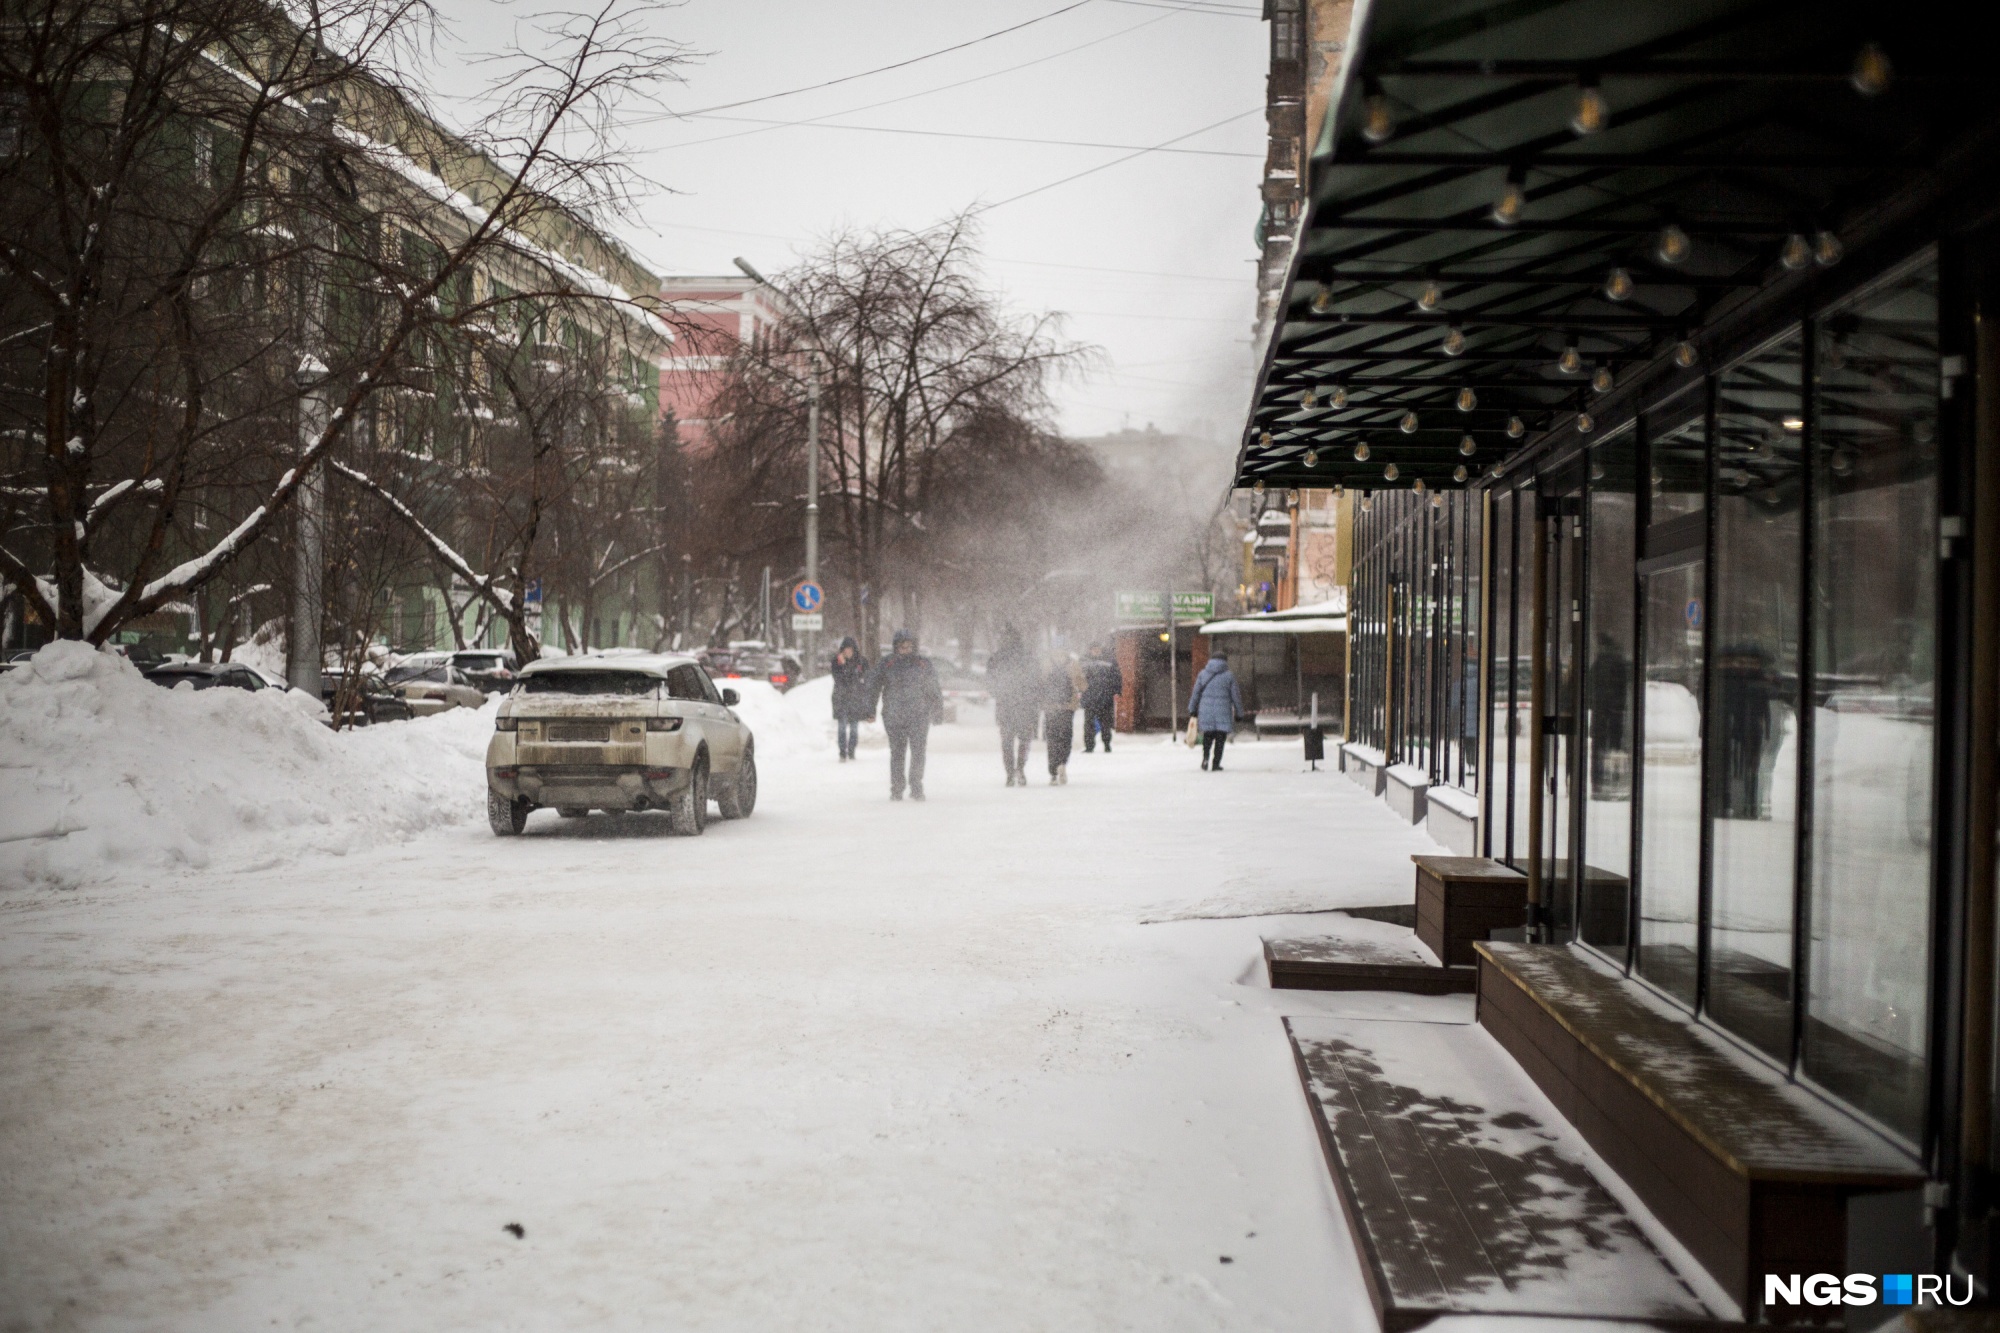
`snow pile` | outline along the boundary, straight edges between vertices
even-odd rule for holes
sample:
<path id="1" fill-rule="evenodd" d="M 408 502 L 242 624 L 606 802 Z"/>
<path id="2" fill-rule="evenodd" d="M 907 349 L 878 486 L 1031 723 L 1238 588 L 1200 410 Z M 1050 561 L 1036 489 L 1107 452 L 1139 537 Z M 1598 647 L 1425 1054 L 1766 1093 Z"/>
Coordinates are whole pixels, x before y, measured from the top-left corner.
<path id="1" fill-rule="evenodd" d="M 165 689 L 148 682 L 123 657 L 75 642 L 57 642 L 42 649 L 30 663 L 0 676 L 0 886 L 87 884 L 135 867 L 240 867 L 286 862 L 308 852 L 344 853 L 483 814 L 483 757 L 493 709 L 451 711 L 433 718 L 335 734 L 312 717 L 318 703 L 296 692 Z"/>
<path id="2" fill-rule="evenodd" d="M 831 722 L 824 727 L 817 726 L 799 706 L 799 696 L 812 689 L 812 684 L 803 685 L 789 694 L 783 693 L 765 681 L 740 678 L 719 681 L 717 686 L 734 689 L 740 697 L 733 710 L 752 730 L 758 756 L 763 759 L 783 757 L 826 749 L 831 743 Z"/>

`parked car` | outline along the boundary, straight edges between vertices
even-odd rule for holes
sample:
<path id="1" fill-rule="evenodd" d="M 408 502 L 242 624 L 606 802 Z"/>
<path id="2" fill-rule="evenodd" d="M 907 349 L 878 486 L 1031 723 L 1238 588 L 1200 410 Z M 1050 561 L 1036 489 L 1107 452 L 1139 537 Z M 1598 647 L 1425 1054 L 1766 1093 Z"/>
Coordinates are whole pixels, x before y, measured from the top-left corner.
<path id="1" fill-rule="evenodd" d="M 196 690 L 223 687 L 254 691 L 272 688 L 262 675 L 249 666 L 239 663 L 208 663 L 185 661 L 157 666 L 143 672 L 145 679 L 166 688 L 178 688 L 184 684 Z"/>
<path id="2" fill-rule="evenodd" d="M 511 649 L 460 649 L 450 654 L 449 663 L 461 673 L 469 684 L 488 693 L 504 693 L 512 688 L 518 667 L 517 659 Z"/>
<path id="3" fill-rule="evenodd" d="M 479 708 L 485 704 L 485 693 L 471 684 L 448 660 L 436 662 L 404 662 L 390 668 L 384 678 L 386 685 L 407 702 L 414 716 L 426 716 L 457 707 Z"/>
<path id="4" fill-rule="evenodd" d="M 520 671 L 514 692 L 501 704 L 487 758 L 490 825 L 497 836 L 520 834 L 532 809 L 554 806 L 565 818 L 581 818 L 593 811 L 664 810 L 677 834 L 695 835 L 704 831 L 712 798 L 725 819 L 747 818 L 756 806 L 757 780 L 753 733 L 732 710 L 737 691 L 718 688 L 694 657 L 682 654 L 634 654 L 615 657 L 584 656 L 534 661 Z"/>
<path id="5" fill-rule="evenodd" d="M 716 679 L 762 679 L 783 693 L 802 680 L 802 667 L 798 659 L 777 651 L 757 648 L 741 648 L 733 646 L 725 650 L 705 650 L 701 660 Z"/>
<path id="6" fill-rule="evenodd" d="M 390 688 L 373 668 L 364 667 L 359 671 L 353 685 L 349 685 L 345 671 L 334 667 L 322 671 L 321 697 L 330 714 L 329 725 L 366 725 L 388 721 L 411 719 L 414 715 L 410 703 Z"/>

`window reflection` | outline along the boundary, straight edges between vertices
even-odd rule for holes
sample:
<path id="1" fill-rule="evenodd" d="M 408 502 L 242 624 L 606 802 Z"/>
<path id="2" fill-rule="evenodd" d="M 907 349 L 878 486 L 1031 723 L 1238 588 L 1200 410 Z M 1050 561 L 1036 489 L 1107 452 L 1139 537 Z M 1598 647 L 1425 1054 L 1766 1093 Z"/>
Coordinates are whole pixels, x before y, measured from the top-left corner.
<path id="1" fill-rule="evenodd" d="M 1922 1131 L 1929 957 L 1937 477 L 1938 357 L 1935 259 L 1880 284 L 1820 321 L 1817 350 L 1813 598 L 1815 610 L 1814 739 L 1809 988 L 1804 1068 L 1815 1080 L 1914 1140 Z"/>
<path id="2" fill-rule="evenodd" d="M 1801 382 L 1802 341 L 1796 332 L 1724 372 L 1718 383 L 1716 420 L 1717 486 L 1714 515 L 1716 559 L 1710 775 L 1714 828 L 1706 1008 L 1714 1019 L 1781 1061 L 1791 1060 L 1795 832 L 1797 815 L 1800 512 L 1804 421 Z"/>
<path id="3" fill-rule="evenodd" d="M 1644 576 L 1644 736 L 1639 967 L 1640 973 L 1690 1005 L 1695 1003 L 1700 854 L 1701 682 L 1704 627 L 1703 560 L 1698 558 L 1650 571 Z"/>
<path id="4" fill-rule="evenodd" d="M 1582 698 L 1585 761 L 1584 870 L 1578 926 L 1580 938 L 1613 954 L 1622 964 L 1627 943 L 1633 778 L 1634 590 L 1636 547 L 1636 435 L 1630 430 L 1595 447 L 1589 458 L 1589 506 L 1588 643 Z"/>

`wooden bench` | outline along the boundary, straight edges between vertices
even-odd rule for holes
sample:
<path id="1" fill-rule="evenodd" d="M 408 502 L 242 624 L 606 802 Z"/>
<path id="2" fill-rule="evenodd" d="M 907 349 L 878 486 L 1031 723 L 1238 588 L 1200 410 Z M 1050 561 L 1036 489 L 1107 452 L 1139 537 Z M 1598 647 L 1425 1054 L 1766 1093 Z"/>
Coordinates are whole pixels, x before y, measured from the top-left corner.
<path id="1" fill-rule="evenodd" d="M 1417 935 L 1447 966 L 1474 966 L 1477 960 L 1473 947 L 1494 929 L 1520 927 L 1526 920 L 1526 878 L 1520 872 L 1487 858 L 1415 855 Z"/>
<path id="2" fill-rule="evenodd" d="M 1308 1103 L 1371 1300 L 1385 1333 L 1401 1333 L 1446 1315 L 1507 1315 L 1632 1320 L 1669 1328 L 1719 1328 L 1724 1323 L 1651 1241 L 1597 1175 L 1590 1152 L 1492 1038 L 1475 1025 L 1295 1017 L 1285 1022 Z"/>
<path id="3" fill-rule="evenodd" d="M 1393 991 L 1426 995 L 1471 994 L 1476 987 L 1475 967 L 1442 967 L 1411 944 L 1405 948 L 1373 941 L 1321 937 L 1264 939 L 1263 943 L 1269 983 L 1275 989 L 1308 989 L 1342 991 Z"/>
<path id="4" fill-rule="evenodd" d="M 1897 1146 L 1748 1058 L 1567 946 L 1491 943 L 1478 944 L 1478 1019 L 1585 1138 L 1741 1306 L 1745 1317 L 1777 1321 L 1839 1318 L 1839 1309 L 1762 1307 L 1763 1275 L 1847 1271 L 1847 1199 L 1859 1193 L 1916 1189 L 1925 1178 L 1917 1163 Z"/>

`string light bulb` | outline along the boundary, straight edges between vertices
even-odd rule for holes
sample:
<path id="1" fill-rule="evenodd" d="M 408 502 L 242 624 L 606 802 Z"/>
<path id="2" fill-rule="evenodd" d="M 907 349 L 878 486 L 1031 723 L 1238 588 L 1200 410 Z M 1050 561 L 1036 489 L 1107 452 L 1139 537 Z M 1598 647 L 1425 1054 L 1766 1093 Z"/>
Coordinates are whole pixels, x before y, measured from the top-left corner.
<path id="1" fill-rule="evenodd" d="M 1364 441 L 1354 446 L 1353 455 L 1357 462 L 1367 462 L 1370 456 L 1370 446 Z"/>
<path id="2" fill-rule="evenodd" d="M 1418 307 L 1427 312 L 1434 311 L 1441 305 L 1443 298 L 1442 288 L 1436 280 L 1428 280 L 1417 300 Z"/>
<path id="3" fill-rule="evenodd" d="M 1469 457 L 1476 452 L 1476 442 L 1470 434 L 1465 434 L 1461 439 L 1458 446 L 1458 450 L 1461 455 Z"/>
<path id="4" fill-rule="evenodd" d="M 1273 436 L 1269 431 L 1265 431 L 1260 434 L 1259 441 L 1260 446 L 1268 448 L 1273 442 Z"/>
<path id="5" fill-rule="evenodd" d="M 1300 405 L 1304 408 L 1310 409 L 1316 405 L 1316 390 L 1309 387 L 1300 394 Z"/>
<path id="6" fill-rule="evenodd" d="M 1622 267 L 1614 267 L 1607 275 L 1603 288 L 1603 293 L 1607 299 L 1616 302 L 1623 302 L 1633 295 L 1635 288 L 1634 281 L 1629 271 Z"/>
<path id="7" fill-rule="evenodd" d="M 1495 480 L 1499 480 L 1504 474 L 1504 469 L 1502 464 L 1495 462 L 1488 469 L 1488 476 Z"/>
<path id="8" fill-rule="evenodd" d="M 1440 491 L 1434 491 L 1431 496 L 1430 504 L 1433 510 L 1441 510 L 1444 502 L 1444 494 Z"/>
<path id="9" fill-rule="evenodd" d="M 1584 364 L 1578 348 L 1573 341 L 1565 346 L 1557 361 L 1557 369 L 1564 374 L 1573 375 L 1581 373 Z"/>
<path id="10" fill-rule="evenodd" d="M 1348 404 L 1348 394 L 1345 386 L 1336 386 L 1331 399 L 1331 406 L 1337 409 L 1345 408 Z"/>
<path id="11" fill-rule="evenodd" d="M 1609 392 L 1614 386 L 1615 378 L 1612 370 L 1607 365 L 1599 365 L 1594 372 L 1591 379 L 1591 386 L 1594 391 L 1601 394 Z"/>
<path id="12" fill-rule="evenodd" d="M 1447 330 L 1442 340 L 1442 349 L 1446 355 L 1455 357 L 1463 354 L 1466 346 L 1466 339 L 1463 331 L 1458 325 L 1450 325 Z"/>
<path id="13" fill-rule="evenodd" d="M 1317 288 L 1310 302 L 1310 308 L 1316 314 L 1326 314 L 1331 306 L 1333 298 L 1333 291 L 1329 285 L 1322 283 Z"/>
<path id="14" fill-rule="evenodd" d="M 1820 267 L 1832 267 L 1844 257 L 1844 246 L 1837 235 L 1827 230 L 1819 230 L 1813 238 L 1813 258 Z"/>
<path id="15" fill-rule="evenodd" d="M 1460 465 L 1454 469 L 1453 477 L 1456 482 L 1463 484 L 1468 480 L 1469 474 L 1467 467 L 1463 465 Z"/>
<path id="16" fill-rule="evenodd" d="M 1418 494 L 1422 494 L 1426 488 L 1423 478 L 1419 477 L 1413 480 L 1412 487 L 1413 491 Z"/>
<path id="17" fill-rule="evenodd" d="M 1580 85 L 1576 108 L 1569 123 L 1569 127 L 1577 136 L 1587 136 L 1597 134 L 1606 128 L 1610 115 L 1608 104 L 1595 81 L 1587 81 Z"/>
<path id="18" fill-rule="evenodd" d="M 1376 91 L 1368 95 L 1365 102 L 1362 135 L 1371 144 L 1383 144 L 1394 135 L 1395 129 L 1394 115 L 1387 98 L 1383 93 Z"/>
<path id="19" fill-rule="evenodd" d="M 1692 368 L 1699 360 L 1698 350 L 1693 342 L 1685 337 L 1676 343 L 1673 352 L 1674 364 L 1683 369 Z"/>
<path id="20" fill-rule="evenodd" d="M 1885 51 L 1876 43 L 1871 41 L 1863 45 L 1857 55 L 1850 76 L 1850 83 L 1858 93 L 1865 97 L 1875 97 L 1887 91 L 1893 79 L 1893 67 Z"/>
<path id="21" fill-rule="evenodd" d="M 1413 434 L 1419 429 L 1419 420 L 1417 414 L 1413 411 L 1406 411 L 1398 423 L 1402 434 Z"/>
<path id="22" fill-rule="evenodd" d="M 1252 488 L 1255 495 L 1261 496 L 1265 493 L 1266 487 L 1264 480 L 1260 478 L 1256 480 Z"/>
<path id="23" fill-rule="evenodd" d="M 1680 226 L 1671 222 L 1662 227 L 1656 240 L 1653 256 L 1664 266 L 1677 266 L 1687 260 L 1691 254 L 1692 244 L 1690 237 Z"/>
<path id="24" fill-rule="evenodd" d="M 1458 410 L 1463 413 L 1469 413 L 1475 409 L 1478 401 L 1476 392 L 1470 386 L 1459 389 L 1454 402 Z"/>
<path id="25" fill-rule="evenodd" d="M 1311 470 L 1317 467 L 1319 459 L 1318 453 L 1316 449 L 1309 449 L 1304 456 L 1304 465 L 1306 469 Z"/>
<path id="26" fill-rule="evenodd" d="M 1384 470 L 1384 476 L 1386 480 L 1393 481 L 1397 479 L 1399 475 L 1399 468 L 1395 463 L 1389 463 Z"/>
<path id="27" fill-rule="evenodd" d="M 1507 435 L 1513 439 L 1521 439 L 1525 433 L 1525 424 L 1519 415 L 1510 416 L 1506 429 Z"/>
<path id="28" fill-rule="evenodd" d="M 1509 171 L 1500 195 L 1493 207 L 1491 216 L 1498 225 L 1511 226 L 1519 221 L 1524 212 L 1526 201 L 1525 192 L 1519 169 Z"/>
<path id="29" fill-rule="evenodd" d="M 1585 411 L 1578 414 L 1576 418 L 1576 429 L 1581 434 L 1587 434 L 1593 431 L 1596 423 L 1591 413 Z"/>
<path id="30" fill-rule="evenodd" d="M 1780 251 L 1779 259 L 1783 268 L 1792 271 L 1802 270 L 1812 259 L 1812 247 L 1806 237 L 1800 234 L 1794 233 L 1786 237 Z"/>
<path id="31" fill-rule="evenodd" d="M 1366 513 L 1370 511 L 1372 507 L 1372 495 L 1369 491 L 1364 491 L 1361 496 L 1359 503 L 1359 507 L 1362 512 Z"/>

